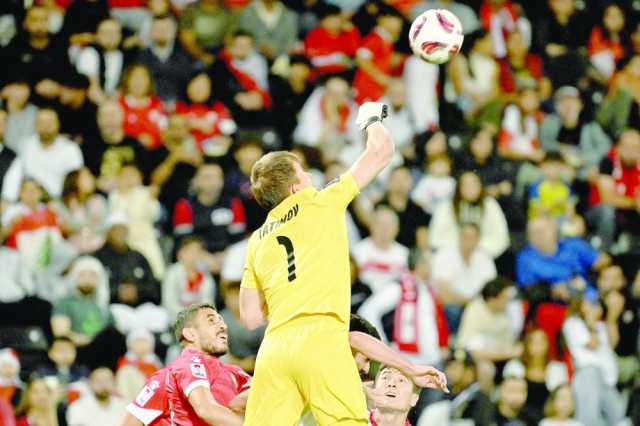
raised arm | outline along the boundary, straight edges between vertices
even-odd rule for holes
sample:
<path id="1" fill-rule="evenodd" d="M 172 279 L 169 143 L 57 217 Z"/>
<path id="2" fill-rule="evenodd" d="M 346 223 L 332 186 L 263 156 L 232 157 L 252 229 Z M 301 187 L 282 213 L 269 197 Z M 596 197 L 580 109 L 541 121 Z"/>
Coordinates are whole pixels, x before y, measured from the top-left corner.
<path id="1" fill-rule="evenodd" d="M 189 401 L 197 415 L 201 419 L 206 423 L 213 426 L 242 426 L 243 422 L 243 418 L 228 408 L 217 403 L 212 394 L 210 389 L 206 387 L 198 387 L 189 394 Z"/>
<path id="2" fill-rule="evenodd" d="M 368 358 L 399 370 L 411 378 L 417 386 L 438 389 L 448 392 L 446 376 L 438 370 L 432 367 L 427 366 L 415 365 L 405 359 L 399 354 L 379 340 L 365 333 L 355 331 L 349 333 L 349 340 L 351 348 L 363 354 Z"/>
<path id="3" fill-rule="evenodd" d="M 364 188 L 388 165 L 393 156 L 395 148 L 391 135 L 382 123 L 382 121 L 387 115 L 387 106 L 381 103 L 367 102 L 360 106 L 356 122 L 360 129 L 366 132 L 366 147 L 364 151 L 352 166 L 350 170 L 359 188 Z"/>

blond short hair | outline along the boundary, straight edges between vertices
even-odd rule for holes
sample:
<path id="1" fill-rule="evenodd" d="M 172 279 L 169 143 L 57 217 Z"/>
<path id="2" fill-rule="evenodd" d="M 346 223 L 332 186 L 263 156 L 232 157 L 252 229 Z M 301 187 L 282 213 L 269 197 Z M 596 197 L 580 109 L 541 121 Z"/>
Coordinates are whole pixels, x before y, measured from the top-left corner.
<path id="1" fill-rule="evenodd" d="M 298 157 L 291 153 L 286 151 L 277 151 L 266 154 L 254 164 L 251 174 L 251 189 L 254 196 L 259 205 L 264 208 L 270 210 L 274 208 L 290 195 L 290 189 L 292 185 L 296 183 L 296 175 L 294 166 L 294 162 L 299 162 Z"/>

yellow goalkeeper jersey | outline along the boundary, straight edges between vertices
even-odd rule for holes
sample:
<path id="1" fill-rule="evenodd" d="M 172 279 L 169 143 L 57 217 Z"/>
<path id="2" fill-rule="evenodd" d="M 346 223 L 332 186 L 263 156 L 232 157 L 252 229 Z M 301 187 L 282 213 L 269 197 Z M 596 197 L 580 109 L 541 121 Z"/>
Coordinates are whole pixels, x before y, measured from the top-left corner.
<path id="1" fill-rule="evenodd" d="M 348 205 L 360 191 L 351 172 L 347 172 L 322 189 L 308 188 L 291 195 L 270 211 L 264 225 L 254 232 L 249 240 L 247 257 L 241 287 L 260 289 L 265 296 L 268 320 L 267 334 L 298 317 L 309 315 L 325 315 L 337 317 L 348 330 L 350 310 L 350 264 L 345 212 Z"/>

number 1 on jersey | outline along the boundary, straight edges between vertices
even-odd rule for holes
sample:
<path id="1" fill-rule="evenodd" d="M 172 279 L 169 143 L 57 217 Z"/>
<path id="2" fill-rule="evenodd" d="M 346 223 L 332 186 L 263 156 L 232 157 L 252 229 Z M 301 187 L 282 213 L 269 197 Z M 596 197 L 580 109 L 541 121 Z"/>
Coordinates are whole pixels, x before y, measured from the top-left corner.
<path id="1" fill-rule="evenodd" d="M 288 264 L 288 281 L 291 282 L 296 279 L 296 271 L 294 249 L 293 245 L 291 241 L 288 237 L 282 236 L 278 236 L 277 239 L 278 243 L 284 247 L 286 251 Z"/>

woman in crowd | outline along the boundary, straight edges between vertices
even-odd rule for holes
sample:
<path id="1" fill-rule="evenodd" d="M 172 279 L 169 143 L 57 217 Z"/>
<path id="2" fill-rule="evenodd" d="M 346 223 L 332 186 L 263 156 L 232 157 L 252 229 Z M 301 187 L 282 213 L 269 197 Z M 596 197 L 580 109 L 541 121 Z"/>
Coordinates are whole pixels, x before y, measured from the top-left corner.
<path id="1" fill-rule="evenodd" d="M 59 407 L 57 401 L 54 389 L 52 389 L 45 379 L 37 377 L 31 380 L 28 384 L 21 400 L 15 411 L 16 415 L 16 426 L 60 426 L 66 424 L 64 421 L 64 407 Z"/>
<path id="2" fill-rule="evenodd" d="M 528 387 L 527 407 L 533 412 L 542 417 L 544 407 L 549 395 L 549 390 L 554 389 L 558 382 L 566 381 L 567 377 L 566 367 L 563 363 L 551 360 L 551 355 L 549 339 L 547 335 L 542 329 L 534 328 L 527 333 L 524 339 L 524 350 L 522 358 Z"/>
<path id="3" fill-rule="evenodd" d="M 430 244 L 433 249 L 438 249 L 457 240 L 460 229 L 460 224 L 467 223 L 476 223 L 480 230 L 480 238 L 479 247 L 495 258 L 499 257 L 509 247 L 510 239 L 506 220 L 501 208 L 494 198 L 486 195 L 485 190 L 479 177 L 475 172 L 469 171 L 464 173 L 458 178 L 457 187 L 453 200 L 441 203 L 435 210 L 430 225 Z"/>
<path id="4" fill-rule="evenodd" d="M 87 167 L 72 172 L 65 178 L 61 200 L 54 204 L 56 212 L 60 218 L 62 228 L 69 242 L 81 253 L 91 253 L 100 248 L 104 244 L 107 209 L 107 203 L 105 197 L 96 193 L 95 178 Z"/>
<path id="5" fill-rule="evenodd" d="M 460 52 L 451 61 L 449 65 L 449 73 L 451 78 L 452 88 L 459 107 L 463 112 L 468 121 L 483 122 L 490 121 L 498 125 L 501 106 L 499 99 L 500 91 L 499 80 L 500 68 L 493 55 L 492 41 L 489 33 L 481 29 L 471 34 L 467 35 Z"/>
<path id="6" fill-rule="evenodd" d="M 572 387 L 576 404 L 576 419 L 586 425 L 592 426 L 617 425 L 624 417 L 623 401 L 615 386 L 618 378 L 618 367 L 613 349 L 610 345 L 606 326 L 602 319 L 603 310 L 598 297 L 598 293 L 589 287 L 585 292 L 572 298 L 562 330 L 575 370 L 572 382 Z"/>
<path id="7" fill-rule="evenodd" d="M 152 77 L 148 68 L 141 64 L 134 64 L 124 72 L 120 98 L 120 103 L 125 114 L 124 130 L 127 135 L 138 139 L 140 143 L 149 149 L 154 149 L 161 145 L 161 132 L 167 125 L 167 117 L 161 99 L 154 94 Z"/>

